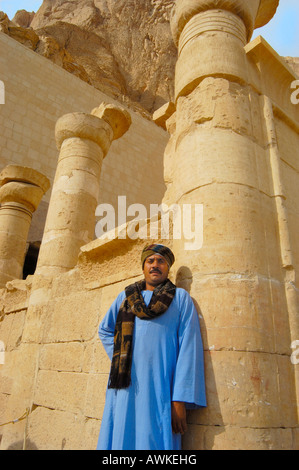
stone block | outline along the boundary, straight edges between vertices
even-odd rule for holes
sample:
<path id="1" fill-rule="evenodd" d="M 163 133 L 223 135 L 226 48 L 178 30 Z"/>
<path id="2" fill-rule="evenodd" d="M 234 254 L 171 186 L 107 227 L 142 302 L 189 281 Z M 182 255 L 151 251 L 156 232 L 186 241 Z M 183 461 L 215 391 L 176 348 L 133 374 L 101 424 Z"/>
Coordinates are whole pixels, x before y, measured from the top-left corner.
<path id="1" fill-rule="evenodd" d="M 78 292 L 79 291 L 84 290 L 84 282 L 80 275 L 80 271 L 76 268 L 60 275 L 55 276 L 52 281 L 53 281 L 52 289 L 51 294 L 54 298 L 69 296 Z"/>
<path id="2" fill-rule="evenodd" d="M 296 397 L 294 385 L 293 366 L 289 358 L 273 354 L 238 351 L 226 351 L 206 351 L 205 356 L 206 376 L 208 404 L 207 408 L 190 413 L 189 422 L 195 424 L 256 428 L 291 428 L 296 426 Z M 282 390 L 278 377 L 286 377 L 290 386 Z"/>
<path id="3" fill-rule="evenodd" d="M 88 374 L 88 382 L 87 389 L 85 397 L 85 402 L 84 413 L 86 417 L 101 419 L 104 410 L 106 391 L 108 379 L 108 374 Z"/>
<path id="4" fill-rule="evenodd" d="M 88 374 L 40 370 L 37 376 L 37 381 L 34 393 L 34 404 L 62 411 L 65 411 L 76 414 L 84 414 L 85 399 L 87 388 L 88 378 Z"/>
<path id="5" fill-rule="evenodd" d="M 6 351 L 10 351 L 18 347 L 21 341 L 22 337 L 25 320 L 26 310 L 22 310 L 18 312 L 5 315 L 2 322 L 0 322 L 0 340 L 4 342 Z"/>
<path id="6" fill-rule="evenodd" d="M 91 291 L 89 292 L 82 292 L 66 297 L 59 298 L 54 302 L 52 314 L 48 318 L 49 321 L 47 329 L 44 329 L 44 342 L 50 342 L 87 341 L 93 339 L 96 334 L 98 328 L 100 311 L 99 310 L 100 304 L 98 299 L 99 293 Z"/>
<path id="7" fill-rule="evenodd" d="M 39 369 L 52 370 L 70 372 L 82 372 L 82 365 L 84 350 L 84 345 L 76 342 L 77 343 L 68 343 L 46 344 L 41 347 L 39 361 Z"/>
<path id="8" fill-rule="evenodd" d="M 8 405 L 9 397 L 10 396 L 5 393 L 2 393 L 2 391 L 0 391 L 0 424 L 4 424 L 6 421 L 6 412 Z M 0 439 L 0 450 L 1 448 L 1 437 Z M 0 430 L 0 437 L 2 433 Z M 1 379 L 2 381 L 2 378 Z"/>
<path id="9" fill-rule="evenodd" d="M 55 299 L 47 302 L 34 304 L 28 308 L 25 325 L 24 326 L 23 336 L 22 340 L 26 343 L 32 342 L 39 343 L 43 342 L 46 336 L 51 325 L 51 319 L 53 314 L 53 310 L 55 305 Z"/>
<path id="10" fill-rule="evenodd" d="M 17 351 L 9 351 L 5 353 L 5 363 L 1 366 L 0 373 L 1 380 L 0 381 L 0 393 L 7 395 L 5 396 L 10 396 L 13 390 L 14 378 L 14 374 L 16 369 L 18 365 L 17 360 L 18 355 Z"/>
<path id="11" fill-rule="evenodd" d="M 223 349 L 245 351 L 259 351 L 283 354 L 289 354 L 291 341 L 285 295 L 284 285 L 266 278 L 252 277 L 228 273 L 202 276 L 195 274 L 191 282 L 190 292 L 201 318 L 201 324 L 204 343 L 206 349 L 219 350 Z"/>
<path id="12" fill-rule="evenodd" d="M 183 449 L 188 450 L 217 450 L 221 451 L 230 450 L 280 450 L 295 450 L 291 444 L 292 440 L 292 429 L 278 429 L 274 428 L 264 429 L 245 428 L 239 427 L 200 426 L 191 425 L 188 432 L 183 439 Z"/>
<path id="13" fill-rule="evenodd" d="M 98 337 L 94 339 L 94 340 L 85 345 L 83 360 L 83 364 L 82 371 L 88 373 L 109 373 L 111 364 L 109 359 Z"/>
<path id="14" fill-rule="evenodd" d="M 30 416 L 27 444 L 28 450 L 82 450 L 82 437 L 84 430 L 84 424 L 85 420 L 83 416 L 64 411 L 54 410 L 38 406 L 34 410 Z"/>
<path id="15" fill-rule="evenodd" d="M 13 312 L 18 310 L 25 309 L 28 305 L 28 301 L 30 294 L 30 286 L 29 282 L 22 280 L 15 279 L 10 281 L 6 284 L 6 289 L 2 296 L 4 307 L 4 312 L 7 313 Z"/>
<path id="16" fill-rule="evenodd" d="M 153 117 L 153 121 L 159 126 L 166 130 L 166 123 L 169 118 L 175 113 L 176 108 L 173 102 L 168 102 L 160 108 L 154 112 Z"/>

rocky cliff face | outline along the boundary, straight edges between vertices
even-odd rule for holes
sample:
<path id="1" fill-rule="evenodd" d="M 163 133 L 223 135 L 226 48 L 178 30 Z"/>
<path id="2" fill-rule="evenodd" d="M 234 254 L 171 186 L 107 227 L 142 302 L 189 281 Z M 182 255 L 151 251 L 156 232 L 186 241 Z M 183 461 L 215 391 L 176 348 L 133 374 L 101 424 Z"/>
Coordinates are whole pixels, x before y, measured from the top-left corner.
<path id="1" fill-rule="evenodd" d="M 165 103 L 173 99 L 174 77 L 174 70 L 177 57 L 177 51 L 173 43 L 169 24 L 170 12 L 175 0 L 45 0 L 36 14 L 20 10 L 11 22 L 4 13 L 0 13 L 0 30 L 4 32 L 105 93 L 123 101 L 144 113 L 151 113 Z M 288 57 L 288 64 L 298 72 L 298 61 Z"/>
<path id="2" fill-rule="evenodd" d="M 288 65 L 294 70 L 298 77 L 299 77 L 299 58 L 287 57 L 285 57 L 285 59 Z"/>
<path id="3" fill-rule="evenodd" d="M 6 25 L 6 32 L 15 38 L 31 33 L 32 40 L 20 41 L 82 79 L 112 96 L 137 103 L 139 107 L 151 113 L 173 97 L 173 80 L 177 51 L 172 40 L 169 24 L 170 13 L 174 0 L 45 0 L 36 15 L 24 11 L 18 12 L 12 22 Z"/>

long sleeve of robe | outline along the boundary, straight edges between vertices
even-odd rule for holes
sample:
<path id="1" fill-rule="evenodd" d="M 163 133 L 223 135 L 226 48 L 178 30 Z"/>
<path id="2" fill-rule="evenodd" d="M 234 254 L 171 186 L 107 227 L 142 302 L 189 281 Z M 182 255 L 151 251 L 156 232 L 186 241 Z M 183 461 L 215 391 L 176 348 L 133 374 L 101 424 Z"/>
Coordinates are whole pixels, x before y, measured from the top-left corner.
<path id="1" fill-rule="evenodd" d="M 98 450 L 179 450 L 181 446 L 181 435 L 172 433 L 171 420 L 171 401 L 185 402 L 187 408 L 197 408 L 206 406 L 205 386 L 202 342 L 198 317 L 191 296 L 183 289 L 177 287 L 175 296 L 168 310 L 162 315 L 157 318 L 149 320 L 142 320 L 136 317 L 135 321 L 133 339 L 133 354 L 131 372 L 131 385 L 126 389 L 116 390 L 107 388 L 105 405 L 98 443 Z M 119 308 L 126 295 L 122 292 L 113 303 L 100 325 L 99 330 L 99 337 L 111 361 L 113 353 L 114 328 Z M 147 305 L 149 304 L 153 291 L 143 291 L 142 294 Z"/>

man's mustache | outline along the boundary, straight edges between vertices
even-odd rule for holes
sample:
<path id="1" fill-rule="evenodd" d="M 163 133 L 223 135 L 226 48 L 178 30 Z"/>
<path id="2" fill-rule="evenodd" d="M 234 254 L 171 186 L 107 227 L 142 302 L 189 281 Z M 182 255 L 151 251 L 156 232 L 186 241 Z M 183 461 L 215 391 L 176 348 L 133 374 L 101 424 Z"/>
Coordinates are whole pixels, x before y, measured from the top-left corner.
<path id="1" fill-rule="evenodd" d="M 162 274 L 160 270 L 157 268 L 152 268 L 150 271 L 150 273 L 157 272 L 157 273 Z"/>

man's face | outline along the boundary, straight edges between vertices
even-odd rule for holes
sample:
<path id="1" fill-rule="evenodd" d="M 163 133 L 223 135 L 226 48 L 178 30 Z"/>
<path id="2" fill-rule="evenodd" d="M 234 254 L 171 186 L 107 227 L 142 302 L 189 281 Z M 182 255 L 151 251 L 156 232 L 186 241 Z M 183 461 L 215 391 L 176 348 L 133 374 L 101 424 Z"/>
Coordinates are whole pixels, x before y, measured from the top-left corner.
<path id="1" fill-rule="evenodd" d="M 158 254 L 149 256 L 145 259 L 143 271 L 146 283 L 148 288 L 153 287 L 153 288 L 165 281 L 168 277 L 169 267 L 164 257 Z"/>

